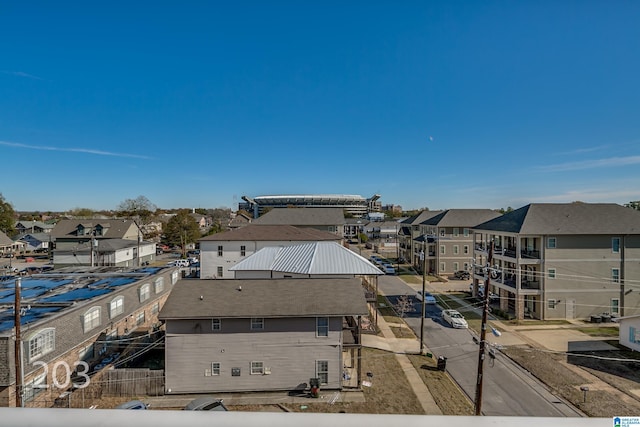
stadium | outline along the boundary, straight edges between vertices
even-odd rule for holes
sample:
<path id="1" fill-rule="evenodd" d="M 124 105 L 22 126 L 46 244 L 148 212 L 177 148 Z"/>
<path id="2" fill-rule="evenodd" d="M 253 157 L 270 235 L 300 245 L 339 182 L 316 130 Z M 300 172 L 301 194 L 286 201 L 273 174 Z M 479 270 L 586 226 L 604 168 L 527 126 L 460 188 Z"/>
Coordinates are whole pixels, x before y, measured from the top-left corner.
<path id="1" fill-rule="evenodd" d="M 323 194 L 319 195 L 274 195 L 258 196 L 253 198 L 246 196 L 242 196 L 244 203 L 239 204 L 238 209 L 253 213 L 254 218 L 259 217 L 268 208 L 305 207 L 311 208 L 316 207 L 331 207 L 342 208 L 347 212 L 358 218 L 366 216 L 369 212 L 378 212 L 381 210 L 380 195 L 376 194 L 369 198 L 365 198 L 359 195 L 346 195 Z"/>

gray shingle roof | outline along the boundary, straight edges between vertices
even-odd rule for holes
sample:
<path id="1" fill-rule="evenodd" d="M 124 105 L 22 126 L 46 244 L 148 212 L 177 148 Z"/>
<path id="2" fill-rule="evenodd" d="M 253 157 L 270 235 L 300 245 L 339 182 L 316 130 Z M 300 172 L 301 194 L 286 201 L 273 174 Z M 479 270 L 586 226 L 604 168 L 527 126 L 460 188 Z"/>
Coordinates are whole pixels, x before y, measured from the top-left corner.
<path id="1" fill-rule="evenodd" d="M 273 225 L 282 224 L 298 226 L 321 226 L 340 225 L 345 223 L 344 212 L 343 208 L 333 208 L 312 207 L 308 208 L 275 208 L 253 221 L 253 224 L 266 225 Z"/>
<path id="2" fill-rule="evenodd" d="M 615 204 L 589 204 L 585 203 L 547 204 L 540 203 L 528 205 L 476 226 L 476 230 L 505 232 L 522 234 L 543 235 L 566 234 L 640 234 L 640 212 L 632 209 Z"/>
<path id="3" fill-rule="evenodd" d="M 123 219 L 87 219 L 77 220 L 63 219 L 57 223 L 51 232 L 52 236 L 59 238 L 63 238 L 76 237 L 75 234 L 78 225 L 82 225 L 86 228 L 89 227 L 93 228 L 100 224 L 104 229 L 104 234 L 96 237 L 103 238 L 121 238 L 125 236 L 133 224 L 135 228 L 135 224 L 133 220 Z"/>
<path id="4" fill-rule="evenodd" d="M 411 225 L 416 225 L 420 224 L 429 219 L 442 213 L 442 211 L 423 211 L 416 215 L 410 217 L 401 222 L 402 224 Z"/>
<path id="5" fill-rule="evenodd" d="M 343 238 L 334 234 L 309 228 L 300 228 L 289 225 L 261 225 L 249 224 L 241 228 L 211 235 L 204 237 L 199 241 L 338 241 Z"/>
<path id="6" fill-rule="evenodd" d="M 345 275 L 382 275 L 381 271 L 365 258 L 335 242 L 315 242 L 281 247 L 268 247 L 262 249 L 228 269 L 234 271 L 274 271 L 288 273 L 319 275 Z"/>
<path id="7" fill-rule="evenodd" d="M 443 227 L 453 227 L 457 226 L 462 227 L 472 227 L 500 216 L 502 215 L 495 211 L 488 209 L 449 209 L 420 223 L 422 224 Z"/>
<path id="8" fill-rule="evenodd" d="M 14 242 L 11 238 L 8 237 L 5 233 L 0 230 L 0 246 L 12 246 Z"/>
<path id="9" fill-rule="evenodd" d="M 158 318 L 165 320 L 172 319 L 275 317 L 295 317 L 364 315 L 368 313 L 364 292 L 360 279 L 288 279 L 268 280 L 182 280 L 176 284 L 161 311 Z"/>

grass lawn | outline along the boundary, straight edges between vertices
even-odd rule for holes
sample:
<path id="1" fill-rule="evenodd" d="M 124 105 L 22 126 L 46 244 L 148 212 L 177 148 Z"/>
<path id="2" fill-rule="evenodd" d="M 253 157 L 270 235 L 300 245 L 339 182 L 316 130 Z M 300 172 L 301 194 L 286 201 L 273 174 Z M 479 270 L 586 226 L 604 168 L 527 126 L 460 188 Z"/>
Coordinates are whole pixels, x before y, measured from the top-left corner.
<path id="1" fill-rule="evenodd" d="M 591 336 L 598 337 L 619 337 L 619 329 L 616 327 L 611 327 L 603 326 L 601 327 L 592 327 L 578 328 L 579 331 Z"/>
<path id="2" fill-rule="evenodd" d="M 408 327 L 402 327 L 390 326 L 391 331 L 393 332 L 396 338 L 415 338 L 415 335 L 412 330 Z"/>

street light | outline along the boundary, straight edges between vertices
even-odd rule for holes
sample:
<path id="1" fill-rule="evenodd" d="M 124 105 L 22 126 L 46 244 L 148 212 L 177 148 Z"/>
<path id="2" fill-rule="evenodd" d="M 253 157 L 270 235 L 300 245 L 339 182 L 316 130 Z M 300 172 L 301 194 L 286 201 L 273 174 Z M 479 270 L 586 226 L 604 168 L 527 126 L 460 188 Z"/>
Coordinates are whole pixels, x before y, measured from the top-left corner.
<path id="1" fill-rule="evenodd" d="M 420 258 L 422 262 L 423 266 L 422 270 L 422 292 L 421 315 L 420 340 L 420 347 L 419 351 L 421 355 L 424 347 L 424 321 L 426 309 L 426 254 L 426 235 L 425 237 L 425 244 L 420 254 Z"/>

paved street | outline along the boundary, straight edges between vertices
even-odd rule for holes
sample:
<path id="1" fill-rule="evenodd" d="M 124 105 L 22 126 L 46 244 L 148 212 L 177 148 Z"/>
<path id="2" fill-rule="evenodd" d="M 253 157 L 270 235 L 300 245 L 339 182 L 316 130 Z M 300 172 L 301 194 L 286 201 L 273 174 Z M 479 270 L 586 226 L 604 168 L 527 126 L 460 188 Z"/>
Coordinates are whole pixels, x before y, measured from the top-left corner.
<path id="1" fill-rule="evenodd" d="M 482 411 L 484 415 L 513 416 L 576 417 L 581 415 L 548 391 L 546 387 L 497 350 L 495 359 L 487 358 L 485 362 Z M 477 370 L 478 346 L 474 341 L 474 332 L 466 329 L 453 329 L 440 321 L 440 307 L 428 306 L 424 326 L 425 346 L 436 356 L 443 356 L 447 358 L 447 371 L 473 402 L 475 396 Z M 393 300 L 402 295 L 414 295 L 421 285 L 410 286 L 395 276 L 382 276 L 379 280 L 379 289 Z M 416 311 L 405 318 L 406 323 L 420 336 L 420 306 L 416 303 Z M 438 284 L 430 285 L 427 290 L 445 286 L 468 287 L 468 282 L 450 282 L 445 285 Z M 489 342 L 497 343 L 500 338 L 488 338 Z"/>

